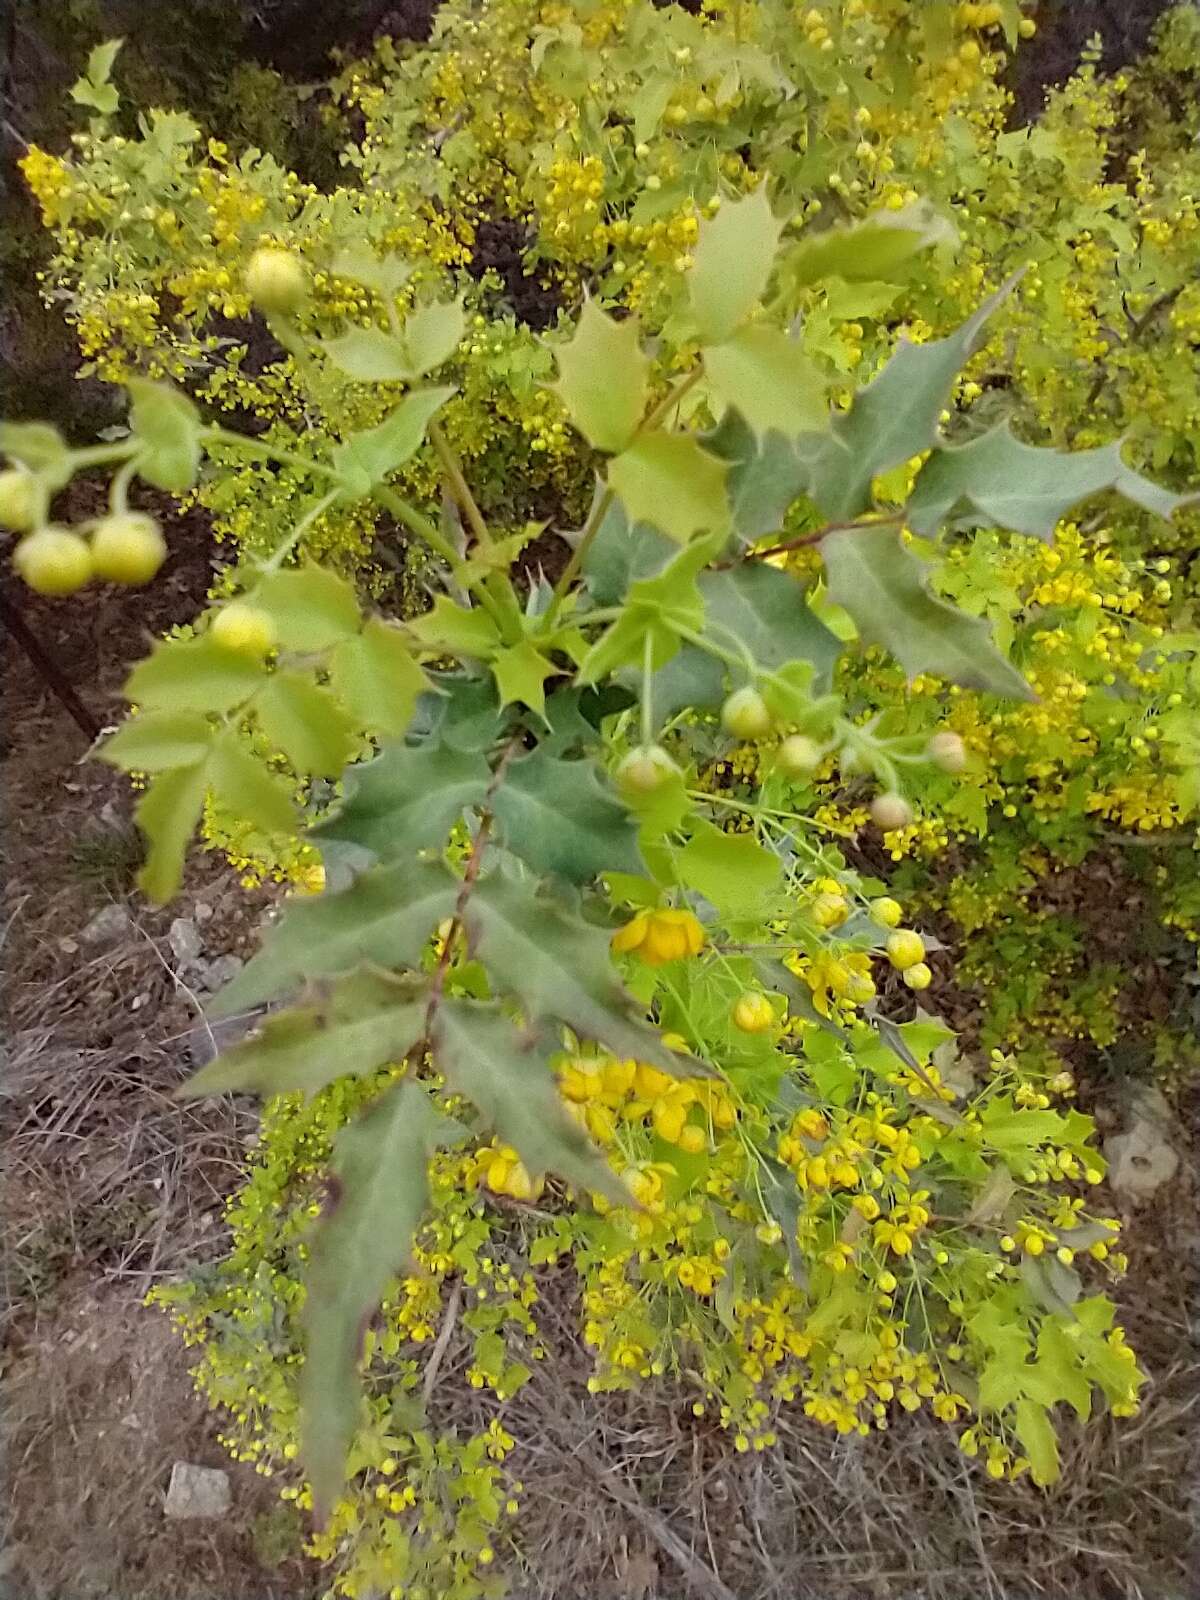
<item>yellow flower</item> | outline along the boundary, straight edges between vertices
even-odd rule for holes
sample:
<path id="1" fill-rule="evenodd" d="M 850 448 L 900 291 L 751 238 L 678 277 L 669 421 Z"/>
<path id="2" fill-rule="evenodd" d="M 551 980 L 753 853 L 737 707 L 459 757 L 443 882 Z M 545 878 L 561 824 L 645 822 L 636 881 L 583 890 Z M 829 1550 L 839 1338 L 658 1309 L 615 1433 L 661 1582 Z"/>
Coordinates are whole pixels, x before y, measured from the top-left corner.
<path id="1" fill-rule="evenodd" d="M 646 965 L 658 966 L 699 953 L 706 941 L 706 932 L 692 912 L 684 910 L 669 909 L 640 912 L 612 937 L 612 948 L 619 953 L 635 952 Z"/>

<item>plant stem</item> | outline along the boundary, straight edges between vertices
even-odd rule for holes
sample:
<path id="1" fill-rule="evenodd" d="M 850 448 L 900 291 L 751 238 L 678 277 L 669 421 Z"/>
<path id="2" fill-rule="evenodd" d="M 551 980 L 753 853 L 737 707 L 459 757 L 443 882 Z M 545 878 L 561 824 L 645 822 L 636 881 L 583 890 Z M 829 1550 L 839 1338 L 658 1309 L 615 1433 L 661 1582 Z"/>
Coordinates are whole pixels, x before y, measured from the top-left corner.
<path id="1" fill-rule="evenodd" d="M 217 426 L 203 429 L 200 440 L 207 445 L 214 444 L 300 468 L 308 472 L 330 479 L 337 479 L 340 475 L 327 464 L 278 447 L 260 440 L 241 435 Z"/>
<path id="2" fill-rule="evenodd" d="M 422 539 L 449 567 L 452 575 L 461 586 L 471 591 L 499 628 L 503 628 L 505 620 L 503 613 L 479 579 L 469 575 L 459 554 L 435 524 L 384 483 L 377 483 L 372 487 L 371 497 L 412 532 Z"/>
<path id="3" fill-rule="evenodd" d="M 452 495 L 466 519 L 478 545 L 486 555 L 495 548 L 490 532 L 467 482 L 457 455 L 438 421 L 430 421 L 427 434 L 439 457 Z M 524 631 L 520 606 L 508 574 L 496 569 L 483 578 L 481 592 L 486 591 L 497 608 L 495 615 L 504 637 L 510 642 L 521 639 Z"/>
<path id="4" fill-rule="evenodd" d="M 341 494 L 340 488 L 335 488 L 322 497 L 297 523 L 288 536 L 264 564 L 264 571 L 269 572 L 277 571 L 294 549 L 306 531 L 334 504 Z"/>
<path id="5" fill-rule="evenodd" d="M 828 535 L 838 532 L 866 531 L 875 528 L 903 524 L 905 512 L 901 511 L 880 517 L 830 523 L 813 532 L 762 550 L 751 550 L 744 553 L 737 562 L 724 564 L 728 566 L 736 565 L 755 560 L 764 560 L 772 556 L 817 545 Z"/>

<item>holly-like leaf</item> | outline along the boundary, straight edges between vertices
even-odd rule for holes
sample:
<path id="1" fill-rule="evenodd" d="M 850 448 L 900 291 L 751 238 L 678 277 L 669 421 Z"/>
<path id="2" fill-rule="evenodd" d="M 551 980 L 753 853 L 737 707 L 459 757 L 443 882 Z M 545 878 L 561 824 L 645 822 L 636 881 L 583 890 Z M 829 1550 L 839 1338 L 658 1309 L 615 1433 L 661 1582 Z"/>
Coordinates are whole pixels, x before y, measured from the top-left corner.
<path id="1" fill-rule="evenodd" d="M 429 421 L 455 392 L 451 385 L 417 390 L 405 396 L 383 422 L 373 428 L 350 436 L 332 452 L 332 463 L 345 482 L 349 492 L 357 496 L 366 496 L 373 485 L 380 482 L 412 457 L 422 444 Z"/>
<path id="2" fill-rule="evenodd" d="M 182 392 L 166 384 L 132 377 L 125 382 L 131 398 L 130 427 L 141 447 L 137 459 L 137 474 L 149 484 L 172 493 L 182 493 L 193 486 L 199 471 L 202 423 L 198 410 Z"/>
<path id="3" fill-rule="evenodd" d="M 324 340 L 322 347 L 329 358 L 340 371 L 355 381 L 363 382 L 408 381 L 413 375 L 408 352 L 403 342 L 394 335 L 373 327 L 354 327 L 338 337 Z"/>
<path id="4" fill-rule="evenodd" d="M 679 544 L 686 544 L 694 534 L 705 529 L 723 529 L 729 525 L 729 508 L 725 488 L 726 464 L 706 451 L 692 436 L 655 432 L 640 437 L 610 463 L 609 481 L 633 520 L 649 522 Z"/>
<path id="5" fill-rule="evenodd" d="M 800 286 L 835 276 L 848 283 L 883 280 L 925 250 L 939 244 L 956 242 L 957 230 L 926 201 L 918 201 L 896 211 L 882 210 L 850 225 L 804 236 L 786 258 L 786 274 Z"/>
<path id="6" fill-rule="evenodd" d="M 917 477 L 906 515 L 910 526 L 921 535 L 932 535 L 946 520 L 973 511 L 983 522 L 1052 542 L 1056 524 L 1072 508 L 1092 495 L 1109 490 L 1161 517 L 1170 518 L 1178 507 L 1200 500 L 1200 495 L 1176 496 L 1125 465 L 1118 444 L 1072 453 L 1028 446 L 1015 438 L 1005 422 L 962 446 L 940 445 L 925 463 Z"/>
<path id="7" fill-rule="evenodd" d="M 178 767 L 197 765 L 206 759 L 214 731 L 205 716 L 194 712 L 146 712 L 128 719 L 105 743 L 99 752 L 102 758 L 125 771 L 155 773 Z"/>
<path id="8" fill-rule="evenodd" d="M 647 523 L 636 523 L 631 520 L 620 500 L 613 497 L 602 517 L 596 532 L 584 554 L 582 567 L 592 599 L 601 607 L 622 601 L 631 583 L 660 572 L 676 553 L 674 545 Z"/>
<path id="9" fill-rule="evenodd" d="M 168 640 L 158 645 L 152 654 L 134 667 L 123 688 L 126 699 L 145 710 L 227 712 L 246 701 L 261 687 L 267 676 L 263 662 L 224 648 L 207 636 L 188 640 Z"/>
<path id="10" fill-rule="evenodd" d="M 266 934 L 262 948 L 214 1002 L 213 1016 L 228 1016 L 252 1008 L 309 980 L 344 976 L 365 962 L 386 968 L 417 966 L 433 929 L 452 913 L 459 889 L 458 881 L 445 863 L 408 860 L 365 872 L 342 892 L 289 901 L 280 919 Z"/>
<path id="11" fill-rule="evenodd" d="M 463 337 L 465 322 L 461 298 L 450 301 L 433 302 L 416 307 L 408 316 L 404 325 L 404 340 L 413 377 L 421 375 L 442 364 L 454 353 Z"/>
<path id="12" fill-rule="evenodd" d="M 623 611 L 590 650 L 581 664 L 577 681 L 581 684 L 594 684 L 629 662 L 642 663 L 647 635 L 650 641 L 651 666 L 656 669 L 664 665 L 678 651 L 680 629 L 698 632 L 704 621 L 704 605 L 695 578 L 712 556 L 706 540 L 700 540 L 678 554 L 658 576 L 631 584 Z"/>
<path id="13" fill-rule="evenodd" d="M 619 322 L 604 312 L 593 299 L 586 300 L 572 339 L 554 349 L 560 377 L 555 387 L 576 427 L 595 448 L 615 453 L 624 449 L 638 428 L 646 408 L 650 362 L 641 349 L 636 318 L 630 316 Z"/>
<path id="14" fill-rule="evenodd" d="M 363 1076 L 388 1063 L 400 1063 L 424 1033 L 428 999 L 427 988 L 410 977 L 397 978 L 381 972 L 362 971 L 339 981 L 325 997 L 268 1018 L 256 1033 L 232 1047 L 187 1080 L 176 1093 L 181 1099 L 240 1091 L 267 1097 L 296 1091 L 310 1097 L 341 1076 Z"/>
<path id="15" fill-rule="evenodd" d="M 683 882 L 704 896 L 730 926 L 762 919 L 764 909 L 779 886 L 781 871 L 779 858 L 759 844 L 752 835 L 727 833 L 702 819 L 697 819 L 688 844 L 675 853 L 674 859 Z"/>
<path id="16" fill-rule="evenodd" d="M 346 774 L 345 797 L 335 814 L 312 830 L 312 838 L 355 845 L 384 862 L 410 857 L 420 850 L 443 846 L 449 831 L 465 810 L 481 801 L 491 778 L 484 756 L 439 742 L 413 747 L 394 743 L 370 761 L 351 767 Z"/>
<path id="17" fill-rule="evenodd" d="M 541 716 L 545 707 L 545 683 L 548 678 L 558 675 L 560 669 L 529 640 L 524 640 L 519 644 L 504 648 L 496 655 L 491 664 L 500 696 L 501 706 L 520 701 Z"/>
<path id="18" fill-rule="evenodd" d="M 756 325 L 741 328 L 726 342 L 703 351 L 706 372 L 716 392 L 727 405 L 734 407 L 759 435 L 773 430 L 791 437 L 804 431 L 823 432 L 828 422 L 825 388 L 821 375 L 797 341 L 780 330 Z"/>
<path id="19" fill-rule="evenodd" d="M 459 605 L 444 595 L 438 594 L 431 610 L 407 623 L 407 632 L 426 648 L 449 654 L 471 657 L 487 661 L 496 654 L 500 646 L 500 635 L 491 617 L 482 608 L 470 608 Z"/>
<path id="20" fill-rule="evenodd" d="M 354 751 L 353 725 L 335 696 L 304 673 L 282 670 L 272 675 L 257 697 L 254 708 L 258 723 L 269 742 L 286 756 L 294 771 L 299 775 L 338 778 Z"/>
<path id="21" fill-rule="evenodd" d="M 591 760 L 563 760 L 539 750 L 510 765 L 490 805 L 505 846 L 539 873 L 560 876 L 584 884 L 612 870 L 635 874 L 645 871 L 636 843 L 636 825 L 609 787 L 602 783 Z"/>
<path id="22" fill-rule="evenodd" d="M 450 1088 L 471 1100 L 500 1140 L 515 1149 L 531 1174 L 557 1173 L 581 1190 L 602 1192 L 617 1205 L 631 1205 L 631 1197 L 598 1148 L 564 1110 L 547 1051 L 535 1038 L 521 1036 L 497 1004 L 445 999 L 437 1008 L 432 1035 L 432 1056 Z"/>
<path id="23" fill-rule="evenodd" d="M 152 779 L 135 809 L 134 816 L 149 845 L 147 856 L 138 876 L 139 886 L 150 900 L 162 904 L 170 900 L 180 886 L 187 845 L 200 818 L 207 789 L 205 765 L 165 771 Z"/>
<path id="24" fill-rule="evenodd" d="M 716 343 L 726 340 L 746 318 L 767 288 L 783 224 L 773 216 L 764 185 L 737 201 L 726 200 L 714 218 L 702 224 L 687 282 L 691 307 L 704 342 Z"/>
<path id="25" fill-rule="evenodd" d="M 261 760 L 252 755 L 240 736 L 230 728 L 217 737 L 212 746 L 206 768 L 209 784 L 222 804 L 235 816 L 250 823 L 264 833 L 295 833 L 298 819 L 290 785 L 269 770 Z"/>
<path id="26" fill-rule="evenodd" d="M 982 618 L 972 617 L 933 595 L 928 588 L 929 570 L 904 544 L 899 528 L 883 526 L 828 534 L 821 542 L 829 596 L 851 614 L 864 641 L 879 645 L 893 655 L 910 677 L 927 672 L 959 684 L 1015 698 L 1033 699 L 1030 687 L 994 645 L 989 624 Z"/>
<path id="27" fill-rule="evenodd" d="M 325 1522 L 344 1485 L 346 1456 L 360 1417 L 361 1389 L 357 1371 L 367 1319 L 382 1298 L 391 1279 L 410 1255 L 412 1239 L 428 1200 L 428 1161 L 436 1148 L 458 1142 L 466 1130 L 435 1109 L 424 1087 L 406 1080 L 392 1085 L 362 1114 L 338 1133 L 332 1164 L 332 1201 L 310 1244 L 305 1307 L 306 1354 L 301 1385 L 302 1459 L 312 1487 L 314 1511 L 319 1526 Z"/>
<path id="28" fill-rule="evenodd" d="M 429 679 L 410 654 L 399 631 L 379 618 L 370 618 L 360 633 L 336 645 L 330 663 L 331 683 L 337 695 L 363 730 L 387 736 L 400 736 L 408 730 L 418 697 L 430 687 Z"/>
<path id="29" fill-rule="evenodd" d="M 761 562 L 746 562 L 726 570 L 701 573 L 698 585 L 705 609 L 707 624 L 719 623 L 746 646 L 760 665 L 772 671 L 797 658 L 812 662 L 816 679 L 822 686 L 827 684 L 842 647 L 836 636 L 811 611 L 801 584 L 788 574 Z"/>
<path id="30" fill-rule="evenodd" d="M 773 431 L 760 438 L 734 408 L 728 408 L 717 428 L 702 436 L 706 449 L 729 464 L 726 485 L 734 534 L 742 545 L 749 546 L 781 529 L 788 509 L 800 495 L 807 492 L 812 469 L 810 458 L 817 457 L 829 444 L 823 433 L 792 441 Z"/>
<path id="31" fill-rule="evenodd" d="M 682 1061 L 666 1049 L 656 1031 L 646 1022 L 636 1001 L 620 984 L 611 959 L 608 931 L 585 923 L 579 915 L 536 893 L 532 883 L 497 871 L 479 880 L 464 912 L 473 952 L 484 964 L 496 985 L 516 997 L 528 1015 L 554 1017 L 571 1027 L 580 1037 L 600 1041 L 617 1055 L 651 1061 L 670 1071 L 684 1070 Z"/>
<path id="32" fill-rule="evenodd" d="M 313 564 L 281 569 L 267 574 L 253 591 L 251 603 L 271 616 L 281 648 L 299 653 L 323 651 L 357 634 L 360 624 L 360 609 L 353 585 L 327 568 Z"/>
<path id="33" fill-rule="evenodd" d="M 919 345 L 902 341 L 880 374 L 856 395 L 849 411 L 834 418 L 828 440 L 814 461 L 809 491 L 823 513 L 832 520 L 853 519 L 869 507 L 872 479 L 935 445 L 940 416 L 948 401 L 956 375 L 979 344 L 988 319 L 1013 288 L 1016 280 L 1011 279 L 948 338 Z"/>

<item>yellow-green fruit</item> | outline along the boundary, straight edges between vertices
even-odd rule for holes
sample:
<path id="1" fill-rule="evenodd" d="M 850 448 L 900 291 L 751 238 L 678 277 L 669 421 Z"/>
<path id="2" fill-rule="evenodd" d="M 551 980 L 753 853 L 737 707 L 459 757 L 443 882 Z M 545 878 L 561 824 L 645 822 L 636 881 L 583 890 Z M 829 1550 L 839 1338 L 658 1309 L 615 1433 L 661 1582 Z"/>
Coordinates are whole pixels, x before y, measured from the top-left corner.
<path id="1" fill-rule="evenodd" d="M 63 527 L 47 526 L 30 534 L 21 541 L 13 554 L 13 565 L 26 584 L 38 593 L 53 596 L 67 595 L 83 587 L 93 575 L 92 556 L 87 542 L 79 535 Z"/>
<path id="2" fill-rule="evenodd" d="M 287 250 L 265 247 L 255 251 L 246 268 L 244 279 L 246 289 L 257 306 L 265 312 L 286 315 L 299 311 L 307 298 L 307 283 L 304 269 L 298 258 Z"/>
<path id="3" fill-rule="evenodd" d="M 885 831 L 890 831 L 906 827 L 913 821 L 913 814 L 911 808 L 901 795 L 893 792 L 877 795 L 871 806 L 871 817 L 878 827 Z"/>
<path id="4" fill-rule="evenodd" d="M 721 718 L 722 724 L 726 731 L 740 739 L 753 739 L 763 737 L 772 729 L 772 719 L 769 709 L 761 694 L 755 689 L 748 687 L 737 690 L 728 697 L 722 706 Z"/>
<path id="5" fill-rule="evenodd" d="M 30 531 L 36 526 L 40 510 L 37 483 L 32 474 L 21 469 L 14 468 L 0 472 L 0 525 L 22 533 Z"/>
<path id="6" fill-rule="evenodd" d="M 893 967 L 902 971 L 922 961 L 926 953 L 924 942 L 919 933 L 909 929 L 897 929 L 886 941 L 886 950 L 888 958 Z"/>
<path id="7" fill-rule="evenodd" d="M 617 767 L 615 775 L 618 787 L 631 796 L 651 793 L 661 788 L 679 769 L 666 751 L 659 745 L 639 746 L 626 755 Z"/>
<path id="8" fill-rule="evenodd" d="M 822 747 L 806 735 L 794 734 L 783 740 L 779 746 L 778 757 L 780 765 L 791 776 L 802 777 L 810 775 L 821 762 L 823 754 Z"/>
<path id="9" fill-rule="evenodd" d="M 121 584 L 138 586 L 148 583 L 159 571 L 168 553 L 166 544 L 158 524 L 152 517 L 141 513 L 121 513 L 107 517 L 97 524 L 92 533 L 91 546 L 94 569 L 97 576 Z"/>
<path id="10" fill-rule="evenodd" d="M 212 621 L 210 632 L 214 641 L 229 650 L 257 657 L 264 657 L 276 642 L 275 626 L 269 614 L 244 602 L 235 601 L 223 608 Z"/>
<path id="11" fill-rule="evenodd" d="M 869 911 L 872 920 L 881 927 L 894 928 L 898 926 L 903 913 L 901 905 L 894 899 L 890 897 L 880 897 L 870 902 Z"/>
<path id="12" fill-rule="evenodd" d="M 902 980 L 911 990 L 918 991 L 926 989 L 930 986 L 932 979 L 932 971 L 925 962 L 917 962 L 905 968 L 902 973 Z"/>
<path id="13" fill-rule="evenodd" d="M 776 1019 L 775 1011 L 765 994 L 754 991 L 747 991 L 741 995 L 735 1003 L 732 1012 L 732 1019 L 736 1027 L 743 1032 L 754 1034 L 765 1032 L 774 1026 Z"/>
<path id="14" fill-rule="evenodd" d="M 927 749 L 930 759 L 944 771 L 954 774 L 963 771 L 967 763 L 967 752 L 964 742 L 958 734 L 945 729 L 935 734 L 930 738 Z"/>

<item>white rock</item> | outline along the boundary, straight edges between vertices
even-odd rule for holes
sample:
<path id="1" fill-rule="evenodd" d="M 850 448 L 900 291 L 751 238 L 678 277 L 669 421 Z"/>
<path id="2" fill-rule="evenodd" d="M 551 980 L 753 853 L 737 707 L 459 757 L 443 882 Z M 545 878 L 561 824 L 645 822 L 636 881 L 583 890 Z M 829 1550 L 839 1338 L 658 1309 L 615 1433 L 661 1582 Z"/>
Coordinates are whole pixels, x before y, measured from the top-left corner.
<path id="1" fill-rule="evenodd" d="M 1170 1107 L 1161 1092 L 1151 1087 L 1142 1087 L 1135 1096 L 1131 1105 L 1125 1131 L 1108 1138 L 1104 1145 L 1104 1152 L 1109 1162 L 1109 1181 L 1115 1190 L 1136 1202 L 1148 1198 L 1174 1177 L 1179 1167 L 1179 1155 L 1167 1137 L 1172 1120 Z"/>
<path id="2" fill-rule="evenodd" d="M 228 1475 L 225 1471 L 177 1461 L 173 1466 L 164 1508 L 166 1516 L 180 1519 L 221 1518 L 228 1514 L 231 1504 L 231 1489 Z"/>
<path id="3" fill-rule="evenodd" d="M 121 904 L 113 903 L 104 907 L 94 915 L 78 936 L 84 944 L 97 944 L 114 940 L 124 935 L 131 928 L 131 920 L 128 911 Z"/>
<path id="4" fill-rule="evenodd" d="M 202 951 L 202 943 L 194 922 L 185 918 L 176 918 L 171 924 L 167 935 L 168 943 L 182 970 L 195 965 Z"/>

